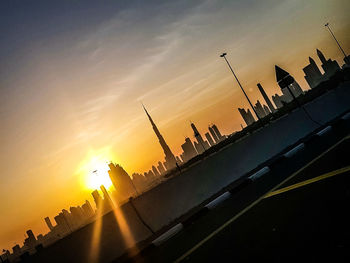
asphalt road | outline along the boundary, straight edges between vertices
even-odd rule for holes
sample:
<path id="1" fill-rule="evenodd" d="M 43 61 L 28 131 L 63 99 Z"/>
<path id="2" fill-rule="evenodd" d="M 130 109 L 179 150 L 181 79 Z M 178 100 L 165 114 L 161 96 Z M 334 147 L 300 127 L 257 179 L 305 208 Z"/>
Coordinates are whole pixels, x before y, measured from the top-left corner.
<path id="1" fill-rule="evenodd" d="M 274 160 L 269 164 L 270 172 L 240 191 L 234 193 L 217 207 L 185 226 L 183 230 L 159 246 L 148 249 L 131 259 L 124 259 L 120 262 L 234 262 L 251 262 L 255 260 L 267 260 L 274 262 L 312 261 L 350 262 L 350 215 L 348 211 L 350 196 L 350 141 L 347 137 L 350 129 L 349 124 L 342 121 L 333 124 L 331 131 L 321 136 L 311 136 L 304 143 L 305 147 L 296 154 L 288 158 L 282 157 Z"/>
<path id="2" fill-rule="evenodd" d="M 316 262 L 322 261 L 335 262 L 350 262 L 350 215 L 349 211 L 350 191 L 350 140 L 348 139 L 303 170 L 297 173 L 293 178 L 276 189 L 281 189 L 299 183 L 296 187 L 276 194 L 263 199 L 234 221 L 226 226 L 219 232 L 183 259 L 184 262 L 212 262 L 219 259 L 230 259 L 237 262 L 248 262 L 265 260 L 281 262 L 303 261 Z M 321 178 L 314 182 L 307 184 L 308 180 L 334 171 L 338 172 L 328 174 L 331 177 Z M 336 170 L 346 167 L 346 172 Z"/>

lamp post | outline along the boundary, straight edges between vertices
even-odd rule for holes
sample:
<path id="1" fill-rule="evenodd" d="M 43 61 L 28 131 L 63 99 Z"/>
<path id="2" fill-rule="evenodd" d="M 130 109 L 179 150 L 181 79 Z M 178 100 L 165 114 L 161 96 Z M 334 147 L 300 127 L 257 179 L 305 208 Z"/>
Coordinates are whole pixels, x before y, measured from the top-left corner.
<path id="1" fill-rule="evenodd" d="M 231 66 L 226 57 L 227 53 L 223 53 L 219 56 L 223 58 L 224 58 L 233 75 L 241 89 L 249 103 L 252 109 L 257 117 L 260 122 L 261 120 L 259 116 L 256 111 L 247 95 L 242 86 L 236 75 L 233 70 Z"/>
<path id="2" fill-rule="evenodd" d="M 345 53 L 340 44 L 336 38 L 330 27 L 328 21 L 325 25 L 325 26 L 328 30 L 336 42 L 338 46 L 342 53 L 343 53 L 345 59 L 347 57 L 346 53 Z"/>

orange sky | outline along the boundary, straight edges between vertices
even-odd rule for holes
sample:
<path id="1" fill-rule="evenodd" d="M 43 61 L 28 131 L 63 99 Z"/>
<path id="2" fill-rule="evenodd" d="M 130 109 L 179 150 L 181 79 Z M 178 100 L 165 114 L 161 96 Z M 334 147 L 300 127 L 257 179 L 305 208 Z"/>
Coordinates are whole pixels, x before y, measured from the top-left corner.
<path id="1" fill-rule="evenodd" d="M 350 41 L 348 12 L 350 5 L 347 1 L 297 1 L 251 1 L 250 5 L 238 1 L 213 3 L 201 2 L 189 8 L 161 5 L 156 15 L 138 6 L 129 6 L 91 27 L 71 32 L 68 23 L 59 34 L 42 36 L 17 50 L 10 59 L 12 70 L 1 81 L 1 118 L 4 128 L 1 132 L 1 165 L 2 169 L 0 189 L 1 210 L 0 219 L 0 248 L 11 248 L 16 241 L 22 244 L 26 229 L 32 229 L 35 234 L 48 232 L 43 219 L 46 215 L 52 218 L 62 209 L 81 204 L 90 197 L 91 190 L 86 183 L 87 169 L 82 169 L 93 158 L 120 163 L 128 172 L 143 172 L 163 158 L 163 152 L 143 111 L 140 102 L 144 103 L 174 153 L 180 154 L 184 136 L 193 137 L 189 124 L 190 119 L 195 123 L 200 132 L 204 133 L 210 123 L 215 123 L 225 135 L 240 129 L 241 118 L 236 108 L 249 106 L 225 63 L 218 55 L 225 50 L 228 58 L 252 101 L 262 100 L 256 86 L 259 81 L 270 96 L 280 92 L 275 81 L 274 65 L 277 64 L 292 74 L 304 89 L 309 89 L 303 77 L 302 68 L 308 64 L 308 56 L 312 56 L 319 64 L 316 54 L 316 47 L 342 65 L 342 57 L 334 42 L 323 26 L 325 21 L 329 21 L 346 52 L 350 53 Z M 177 8 L 183 12 L 173 12 L 171 8 Z"/>

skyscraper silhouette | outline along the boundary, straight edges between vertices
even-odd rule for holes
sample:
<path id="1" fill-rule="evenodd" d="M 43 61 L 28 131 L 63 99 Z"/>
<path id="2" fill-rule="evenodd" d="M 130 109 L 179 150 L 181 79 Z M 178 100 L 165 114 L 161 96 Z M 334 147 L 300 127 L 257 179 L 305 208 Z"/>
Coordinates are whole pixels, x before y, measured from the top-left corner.
<path id="1" fill-rule="evenodd" d="M 192 128 L 194 133 L 194 137 L 196 138 L 198 145 L 195 144 L 196 149 L 198 153 L 202 153 L 203 152 L 207 149 L 209 148 L 209 144 L 203 140 L 202 136 L 201 135 L 196 127 L 194 123 L 191 123 L 191 128 Z"/>
<path id="2" fill-rule="evenodd" d="M 27 230 L 27 232 L 26 232 L 28 236 L 24 241 L 24 245 L 29 248 L 33 248 L 36 244 L 36 240 L 37 241 L 34 234 L 32 230 Z"/>
<path id="3" fill-rule="evenodd" d="M 275 107 L 274 107 L 266 93 L 260 83 L 258 83 L 257 86 L 265 101 L 271 112 L 275 112 L 276 111 Z"/>
<path id="4" fill-rule="evenodd" d="M 154 179 L 154 172 L 153 174 L 152 170 L 147 171 L 149 172 L 145 172 L 145 177 L 150 180 L 150 181 Z"/>
<path id="5" fill-rule="evenodd" d="M 51 231 L 52 231 L 54 227 L 53 226 L 49 217 L 47 217 L 44 219 L 47 225 L 50 230 Z"/>
<path id="6" fill-rule="evenodd" d="M 82 204 L 82 209 L 84 213 L 86 219 L 87 218 L 91 218 L 94 214 L 93 208 L 92 207 L 89 201 L 87 199 L 83 205 Z"/>
<path id="7" fill-rule="evenodd" d="M 218 143 L 220 142 L 220 140 L 217 134 L 216 134 L 214 130 L 210 125 L 208 128 L 211 135 L 215 142 Z"/>
<path id="8" fill-rule="evenodd" d="M 17 243 L 13 248 L 12 246 L 13 253 L 14 255 L 19 256 L 21 253 L 21 249 L 19 245 Z"/>
<path id="9" fill-rule="evenodd" d="M 181 147 L 183 150 L 183 154 L 181 156 L 184 162 L 185 162 L 191 159 L 197 155 L 197 152 L 190 139 L 191 138 L 186 137 L 185 139 L 185 143 L 181 145 Z"/>
<path id="10" fill-rule="evenodd" d="M 103 200 L 98 191 L 96 190 L 95 190 L 91 193 L 95 202 L 96 208 L 99 209 L 102 207 Z"/>
<path id="11" fill-rule="evenodd" d="M 159 131 L 157 127 L 149 114 L 146 109 L 144 105 L 142 105 L 144 110 L 148 117 L 153 129 L 155 133 L 164 152 L 165 156 L 165 165 L 167 169 L 168 171 L 176 166 L 176 161 L 175 157 Z"/>
<path id="12" fill-rule="evenodd" d="M 328 78 L 332 76 L 336 71 L 340 70 L 340 68 L 337 62 L 334 60 L 329 59 L 327 60 L 321 51 L 317 49 L 317 54 L 319 58 L 322 63 L 322 65 L 321 65 L 325 73 L 325 77 Z"/>
<path id="13" fill-rule="evenodd" d="M 160 176 L 160 174 L 156 167 L 153 165 L 152 168 L 153 174 L 158 177 Z"/>
<path id="14" fill-rule="evenodd" d="M 70 212 L 72 224 L 73 224 L 74 228 L 78 228 L 83 222 L 84 221 L 83 212 L 79 206 L 77 207 L 70 207 Z"/>
<path id="15" fill-rule="evenodd" d="M 215 124 L 212 124 L 212 128 L 217 136 L 219 140 L 220 141 L 221 141 L 227 137 L 225 136 L 223 136 Z"/>
<path id="16" fill-rule="evenodd" d="M 266 115 L 266 113 L 264 109 L 259 100 L 258 99 L 254 107 L 255 109 L 255 110 L 259 116 L 260 118 L 264 118 Z"/>
<path id="17" fill-rule="evenodd" d="M 68 233 L 71 232 L 71 228 L 69 224 L 68 219 L 66 216 L 66 213 L 63 213 L 63 209 L 59 214 L 54 217 L 54 219 L 56 223 L 57 227 L 57 231 L 58 233 L 63 235 Z"/>
<path id="18" fill-rule="evenodd" d="M 116 190 L 114 194 L 118 203 L 119 204 L 127 200 L 134 194 L 136 194 L 136 189 L 134 189 L 134 186 L 130 177 L 126 171 L 121 166 L 117 164 L 109 163 L 108 165 L 110 169 L 108 173 L 113 185 Z"/>
<path id="19" fill-rule="evenodd" d="M 157 167 L 157 168 L 161 175 L 164 175 L 166 171 L 162 163 L 162 162 L 159 161 Z"/>
<path id="20" fill-rule="evenodd" d="M 318 49 L 316 51 L 319 58 L 322 64 L 325 64 L 327 61 L 325 57 L 322 52 Z"/>
<path id="21" fill-rule="evenodd" d="M 212 146 L 215 144 L 215 143 L 213 139 L 210 135 L 208 131 L 206 134 L 205 132 L 205 136 L 211 147 Z"/>
<path id="22" fill-rule="evenodd" d="M 303 94 L 303 91 L 298 83 L 298 81 L 297 83 L 294 79 L 294 81 L 291 85 L 293 89 L 293 92 L 295 95 L 297 97 Z"/>
<path id="23" fill-rule="evenodd" d="M 104 185 L 101 185 L 100 188 L 103 194 L 104 198 L 105 204 L 107 207 L 104 209 L 109 210 L 110 210 L 114 208 L 113 202 L 108 193 L 106 187 L 105 189 Z"/>
<path id="24" fill-rule="evenodd" d="M 249 109 L 247 111 L 243 108 L 238 108 L 238 110 L 240 113 L 242 117 L 246 123 L 247 127 L 248 126 L 255 122 L 255 120 Z"/>
<path id="25" fill-rule="evenodd" d="M 272 99 L 277 108 L 279 109 L 283 107 L 283 104 L 281 98 L 278 94 L 276 94 L 272 96 Z"/>
<path id="26" fill-rule="evenodd" d="M 30 230 L 26 231 L 26 232 L 28 236 L 29 237 L 25 238 L 24 243 L 24 247 L 25 247 L 30 250 L 34 249 L 34 248 L 37 244 L 37 239 L 36 239 L 32 230 Z"/>
<path id="27" fill-rule="evenodd" d="M 265 112 L 265 114 L 266 116 L 270 114 L 271 112 L 269 107 L 264 104 L 263 107 L 263 108 Z"/>
<path id="28" fill-rule="evenodd" d="M 29 249 L 33 249 L 37 243 L 37 239 L 36 239 L 34 234 L 32 230 L 27 230 L 29 231 L 26 231 L 28 237 L 24 240 L 24 246 L 28 248 Z"/>
<path id="29" fill-rule="evenodd" d="M 317 86 L 322 80 L 323 76 L 315 62 L 310 56 L 309 59 L 310 64 L 303 68 L 305 75 L 304 77 L 308 84 L 309 84 L 310 88 L 313 88 Z M 324 57 L 322 53 L 320 54 L 322 58 L 323 60 L 324 58 Z"/>

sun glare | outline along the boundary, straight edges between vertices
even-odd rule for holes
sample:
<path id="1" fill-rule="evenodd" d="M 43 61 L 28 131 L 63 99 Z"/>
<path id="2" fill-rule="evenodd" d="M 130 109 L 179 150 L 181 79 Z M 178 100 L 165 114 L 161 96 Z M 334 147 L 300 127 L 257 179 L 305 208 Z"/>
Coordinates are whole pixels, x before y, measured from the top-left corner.
<path id="1" fill-rule="evenodd" d="M 99 189 L 101 185 L 104 185 L 108 190 L 112 185 L 112 183 L 109 177 L 108 172 L 109 168 L 107 163 L 96 163 L 93 167 L 94 170 L 90 172 L 90 174 L 88 176 L 87 184 L 89 188 L 94 189 Z"/>
<path id="2" fill-rule="evenodd" d="M 112 183 L 109 177 L 108 171 L 109 169 L 108 165 L 108 161 L 100 156 L 96 155 L 98 156 L 91 156 L 85 160 L 79 169 L 79 173 L 83 174 L 82 175 L 82 184 L 88 189 L 92 190 L 96 189 L 100 189 L 100 186 L 103 185 L 107 188 L 105 189 L 110 189 L 112 185 Z"/>

